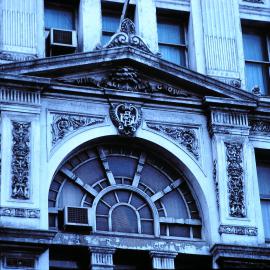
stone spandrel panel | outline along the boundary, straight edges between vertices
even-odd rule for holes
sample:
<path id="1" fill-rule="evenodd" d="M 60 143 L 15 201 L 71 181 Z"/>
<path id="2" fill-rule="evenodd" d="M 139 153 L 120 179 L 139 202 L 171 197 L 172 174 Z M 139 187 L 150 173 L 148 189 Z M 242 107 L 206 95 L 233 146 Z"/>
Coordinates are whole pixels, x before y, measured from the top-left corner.
<path id="1" fill-rule="evenodd" d="M 32 56 L 33 58 L 36 53 L 37 47 L 37 0 L 1 0 L 0 11 L 0 50 L 0 58 L 6 60 L 25 60 Z"/>
<path id="2" fill-rule="evenodd" d="M 239 78 L 238 56 L 237 35 L 237 26 L 239 26 L 238 18 L 235 7 L 235 0 L 201 0 L 201 4 L 203 21 L 203 30 L 206 65 L 206 70 L 208 75 L 226 78 Z"/>

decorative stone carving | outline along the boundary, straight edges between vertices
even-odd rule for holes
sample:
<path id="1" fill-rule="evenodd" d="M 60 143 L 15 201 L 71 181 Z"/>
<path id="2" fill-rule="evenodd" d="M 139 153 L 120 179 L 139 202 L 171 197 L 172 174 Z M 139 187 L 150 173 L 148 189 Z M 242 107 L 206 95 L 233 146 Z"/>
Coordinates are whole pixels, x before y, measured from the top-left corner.
<path id="1" fill-rule="evenodd" d="M 12 169 L 12 192 L 11 197 L 15 199 L 21 199 L 25 200 L 30 198 L 29 187 L 30 160 L 30 148 L 29 144 L 30 138 L 30 132 L 31 122 L 18 122 L 12 121 L 13 128 L 12 133 L 13 138 L 12 155 L 12 161 L 11 165 Z"/>
<path id="2" fill-rule="evenodd" d="M 17 208 L 5 207 L 1 207 L 0 210 L 0 216 L 14 217 L 29 218 L 40 218 L 40 210 L 38 209 L 33 209 Z"/>
<path id="3" fill-rule="evenodd" d="M 243 145 L 239 143 L 225 143 L 226 148 L 227 166 L 228 182 L 229 204 L 229 216 L 241 218 L 246 217 L 245 199 L 244 188 L 244 171 L 242 165 L 243 161 L 242 156 Z"/>
<path id="4" fill-rule="evenodd" d="M 117 128 L 120 134 L 122 135 L 129 136 L 133 136 L 137 129 L 140 125 L 141 124 L 142 114 L 141 109 L 131 104 L 125 103 L 121 103 L 117 105 L 113 105 L 110 110 L 110 116 L 113 123 Z"/>
<path id="5" fill-rule="evenodd" d="M 269 136 L 270 132 L 270 120 L 251 119 L 250 121 L 249 119 L 250 132 L 252 133 L 256 133 L 268 134 Z"/>
<path id="6" fill-rule="evenodd" d="M 213 165 L 213 177 L 215 186 L 216 196 L 216 200 L 218 208 L 219 208 L 219 186 L 217 176 L 217 162 L 218 161 L 214 160 Z"/>
<path id="7" fill-rule="evenodd" d="M 1 87 L 0 90 L 0 101 L 3 102 L 7 102 L 22 103 L 29 104 L 40 105 L 40 92 L 33 92 L 16 89 L 14 89 L 6 87 Z"/>
<path id="8" fill-rule="evenodd" d="M 130 19 L 127 18 L 123 20 L 121 24 L 120 31 L 113 35 L 111 39 L 107 45 L 106 44 L 105 48 L 109 48 L 125 46 L 131 46 L 152 54 L 152 53 L 149 48 L 145 43 L 140 37 L 136 35 L 135 29 L 135 25 L 134 24 Z"/>
<path id="9" fill-rule="evenodd" d="M 138 92 L 147 92 L 151 93 L 152 89 L 148 81 L 143 80 L 139 74 L 134 68 L 126 66 L 122 67 L 119 67 L 114 70 L 108 77 L 108 78 L 102 80 L 101 85 L 108 88 L 119 89 L 127 91 Z"/>
<path id="10" fill-rule="evenodd" d="M 163 84 L 160 84 L 156 85 L 156 90 L 160 91 L 158 92 L 163 92 L 173 96 L 186 97 L 191 97 L 192 95 L 188 94 L 186 90 L 179 88 L 175 88 L 168 85 Z"/>
<path id="11" fill-rule="evenodd" d="M 198 160 L 200 156 L 199 153 L 199 146 L 197 137 L 195 131 L 191 129 L 187 128 L 181 128 L 174 126 L 168 125 L 164 125 L 147 123 L 147 126 L 151 129 L 155 130 L 164 134 L 174 139 L 178 143 L 183 146 Z"/>
<path id="12" fill-rule="evenodd" d="M 258 232 L 258 229 L 255 227 L 238 226 L 224 225 L 220 225 L 219 229 L 219 233 L 222 234 L 231 234 L 244 235 L 253 236 L 257 236 Z"/>
<path id="13" fill-rule="evenodd" d="M 54 114 L 53 119 L 53 123 L 51 124 L 52 136 L 52 145 L 54 145 L 59 141 L 65 137 L 67 135 L 83 127 L 95 125 L 104 122 L 105 118 L 103 117 L 86 116 L 62 114 Z"/>
<path id="14" fill-rule="evenodd" d="M 229 83 L 230 85 L 237 88 L 241 88 L 241 80 L 237 79 L 231 79 Z"/>
<path id="15" fill-rule="evenodd" d="M 264 0 L 242 0 L 245 2 L 258 3 L 264 4 Z"/>
<path id="16" fill-rule="evenodd" d="M 0 55 L 0 60 L 13 61 L 26 61 L 33 60 L 38 58 L 37 55 L 29 55 L 18 53 L 13 53 L 1 52 Z"/>
<path id="17" fill-rule="evenodd" d="M 252 90 L 252 93 L 255 95 L 260 96 L 261 95 L 261 91 L 258 85 L 255 85 Z"/>

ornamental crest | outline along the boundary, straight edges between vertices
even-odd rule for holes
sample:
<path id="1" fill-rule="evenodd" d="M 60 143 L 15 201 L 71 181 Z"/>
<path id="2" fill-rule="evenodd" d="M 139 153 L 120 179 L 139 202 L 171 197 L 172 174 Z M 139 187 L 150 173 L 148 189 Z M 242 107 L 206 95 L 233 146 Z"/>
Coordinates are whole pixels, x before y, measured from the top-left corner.
<path id="1" fill-rule="evenodd" d="M 118 130 L 121 135 L 129 136 L 133 136 L 137 129 L 140 125 L 141 123 L 142 113 L 140 108 L 138 108 L 131 104 L 126 103 L 122 103 L 111 107 L 110 112 L 110 116 L 114 125 L 116 126 Z"/>

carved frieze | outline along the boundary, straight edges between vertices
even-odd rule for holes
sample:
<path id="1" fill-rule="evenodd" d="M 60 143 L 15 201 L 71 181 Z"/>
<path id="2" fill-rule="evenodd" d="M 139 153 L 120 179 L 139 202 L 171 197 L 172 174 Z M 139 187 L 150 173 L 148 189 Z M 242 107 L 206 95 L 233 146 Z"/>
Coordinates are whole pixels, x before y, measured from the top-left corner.
<path id="1" fill-rule="evenodd" d="M 154 130 L 162 133 L 170 137 L 186 149 L 198 160 L 200 156 L 199 153 L 199 145 L 196 133 L 193 129 L 187 128 L 182 128 L 171 125 L 156 124 L 148 123 L 147 122 L 147 127 Z"/>
<path id="2" fill-rule="evenodd" d="M 246 217 L 245 197 L 244 190 L 244 172 L 242 162 L 243 164 L 243 145 L 240 143 L 231 143 L 225 142 L 226 149 L 227 167 L 228 182 L 229 204 L 229 216 L 241 218 Z"/>
<path id="3" fill-rule="evenodd" d="M 0 216 L 14 217 L 29 218 L 40 218 L 40 210 L 38 209 L 33 209 L 17 208 L 5 207 L 1 207 L 0 210 Z"/>
<path id="4" fill-rule="evenodd" d="M 142 117 L 142 113 L 140 108 L 134 105 L 126 103 L 121 103 L 116 105 L 112 105 L 111 109 L 110 110 L 110 116 L 113 123 L 117 128 L 120 134 L 122 135 L 129 136 L 133 136 L 135 133 L 138 127 L 140 126 Z"/>
<path id="5" fill-rule="evenodd" d="M 253 236 L 257 236 L 258 232 L 258 229 L 255 227 L 238 226 L 226 225 L 220 225 L 219 229 L 219 233 L 222 234 L 229 234 L 244 235 Z"/>
<path id="6" fill-rule="evenodd" d="M 108 78 L 102 80 L 101 82 L 101 86 L 109 88 L 122 90 L 136 92 L 142 92 L 151 93 L 152 91 L 151 85 L 150 85 L 148 81 L 142 79 L 139 73 L 134 68 L 126 66 L 122 67 L 119 67 L 114 70 L 109 74 Z"/>
<path id="7" fill-rule="evenodd" d="M 105 48 L 111 48 L 125 46 L 131 46 L 139 49 L 144 51 L 145 52 L 152 54 L 151 50 L 149 48 L 142 39 L 142 38 L 136 35 L 135 26 L 133 22 L 129 19 L 127 18 L 123 20 L 121 24 L 120 31 L 113 35 L 111 39 L 107 45 L 106 44 Z"/>
<path id="8" fill-rule="evenodd" d="M 252 134 L 259 134 L 261 133 L 263 135 L 268 134 L 269 136 L 270 132 L 270 120 L 255 119 L 251 119 L 249 120 L 250 132 Z"/>
<path id="9" fill-rule="evenodd" d="M 18 122 L 12 121 L 13 128 L 12 133 L 12 139 L 13 143 L 12 148 L 12 161 L 11 165 L 12 169 L 12 190 L 11 197 L 15 199 L 21 199 L 25 200 L 30 198 L 29 176 L 30 172 L 30 134 L 31 122 Z"/>
<path id="10" fill-rule="evenodd" d="M 52 145 L 54 145 L 61 140 L 67 135 L 83 127 L 90 126 L 102 123 L 105 121 L 105 117 L 90 116 L 86 116 L 67 114 L 62 114 L 54 113 L 53 116 L 53 123 L 51 124 L 52 140 Z"/>

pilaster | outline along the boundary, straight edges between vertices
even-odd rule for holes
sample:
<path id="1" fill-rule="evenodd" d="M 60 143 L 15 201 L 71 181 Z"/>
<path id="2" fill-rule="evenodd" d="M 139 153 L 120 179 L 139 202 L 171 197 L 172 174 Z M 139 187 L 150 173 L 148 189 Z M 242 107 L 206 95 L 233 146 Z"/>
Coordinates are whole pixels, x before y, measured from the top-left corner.
<path id="1" fill-rule="evenodd" d="M 253 167 L 249 164 L 252 159 L 252 146 L 248 138 L 249 133 L 248 116 L 248 108 L 229 108 L 231 109 L 219 108 L 213 106 L 210 113 L 209 130 L 212 137 L 213 159 L 213 179 L 215 187 L 217 207 L 219 212 L 219 232 L 222 242 L 227 243 L 233 242 L 254 244 L 258 242 L 258 226 L 256 218 L 254 203 L 256 199 L 254 192 L 255 183 L 253 177 Z"/>
<path id="2" fill-rule="evenodd" d="M 39 228 L 40 209 L 39 194 L 40 146 L 40 132 L 39 117 L 40 95 L 38 91 L 32 91 L 24 90 L 14 87 L 1 87 L 0 91 L 1 123 L 1 134 L 2 146 L 1 151 L 6 155 L 2 155 L 1 166 L 2 166 L 1 175 L 1 194 L 0 221 L 3 226 L 7 226 L 12 223 L 14 227 L 23 228 Z"/>
<path id="3" fill-rule="evenodd" d="M 150 254 L 152 258 L 152 265 L 153 269 L 164 269 L 162 270 L 169 269 L 175 269 L 175 265 L 174 260 L 177 255 L 177 253 L 172 252 L 168 253 L 155 251 L 151 251 Z"/>
<path id="4" fill-rule="evenodd" d="M 113 254 L 115 253 L 115 249 L 111 248 L 101 247 L 90 247 L 89 249 L 91 253 L 91 264 L 89 269 L 92 270 L 112 270 L 114 269 L 113 260 Z"/>
<path id="5" fill-rule="evenodd" d="M 153 53 L 157 53 L 158 51 L 158 38 L 157 29 L 156 10 L 155 1 L 153 0 L 137 0 L 136 3 L 136 27 L 138 36 L 140 36 L 146 43 L 149 47 L 150 49 Z"/>
<path id="6" fill-rule="evenodd" d="M 37 3 L 43 1 L 29 0 L 2 0 L 0 7 L 0 32 L 0 61 L 2 62 L 17 61 L 28 60 L 36 58 L 40 53 L 38 50 L 38 46 L 40 42 L 40 36 L 43 32 L 43 26 L 38 18 L 42 12 L 41 5 Z"/>
<path id="7" fill-rule="evenodd" d="M 80 51 L 85 52 L 91 51 L 95 49 L 98 44 L 100 43 L 102 31 L 102 21 L 101 4 L 101 0 L 80 0 L 79 9 L 79 19 L 78 36 L 80 47 Z"/>
<path id="8" fill-rule="evenodd" d="M 203 31 L 203 37 L 205 53 L 206 74 L 238 87 L 241 86 L 239 66 L 239 54 L 241 31 L 239 21 L 239 9 L 237 0 L 201 0 Z"/>

